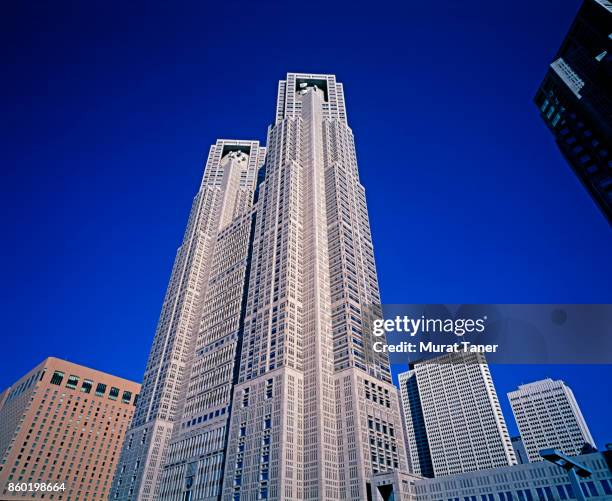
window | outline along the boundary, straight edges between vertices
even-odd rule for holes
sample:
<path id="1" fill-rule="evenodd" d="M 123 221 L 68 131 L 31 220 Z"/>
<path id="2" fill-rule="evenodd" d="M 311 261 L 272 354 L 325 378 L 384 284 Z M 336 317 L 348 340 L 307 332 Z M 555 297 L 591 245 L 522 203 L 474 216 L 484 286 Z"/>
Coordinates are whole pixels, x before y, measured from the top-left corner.
<path id="1" fill-rule="evenodd" d="M 117 399 L 119 395 L 119 389 L 115 387 L 111 387 L 109 394 L 109 399 L 113 400 L 117 400 Z"/>
<path id="2" fill-rule="evenodd" d="M 133 394 L 129 391 L 124 391 L 122 397 L 122 402 L 125 403 L 129 403 L 131 399 L 132 395 Z"/>
<path id="3" fill-rule="evenodd" d="M 590 481 L 581 484 L 582 489 L 586 497 L 591 497 L 598 496 L 598 493 L 596 488 L 594 482 Z"/>
<path id="4" fill-rule="evenodd" d="M 80 378 L 74 375 L 70 375 L 67 382 L 66 387 L 70 389 L 75 389 L 77 386 L 79 379 Z"/>
<path id="5" fill-rule="evenodd" d="M 102 396 L 105 394 L 106 390 L 106 384 L 100 383 L 98 383 L 96 390 L 96 396 Z"/>
<path id="6" fill-rule="evenodd" d="M 86 393 L 90 393 L 93 385 L 93 381 L 86 379 L 85 379 L 82 384 L 81 389 L 82 392 Z"/>
<path id="7" fill-rule="evenodd" d="M 50 383 L 56 385 L 61 385 L 62 381 L 64 377 L 64 373 L 60 371 L 54 371 Z"/>

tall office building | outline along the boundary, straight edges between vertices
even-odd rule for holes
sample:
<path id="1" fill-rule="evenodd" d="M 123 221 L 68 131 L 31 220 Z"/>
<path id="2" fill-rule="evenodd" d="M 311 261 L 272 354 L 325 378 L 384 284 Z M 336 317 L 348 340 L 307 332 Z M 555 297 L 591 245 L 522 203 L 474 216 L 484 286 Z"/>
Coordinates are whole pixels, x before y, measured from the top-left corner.
<path id="1" fill-rule="evenodd" d="M 113 498 L 149 500 L 236 499 L 365 499 L 376 495 L 373 478 L 377 473 L 407 471 L 398 393 L 392 383 L 387 356 L 371 351 L 368 336 L 371 315 L 380 300 L 364 190 L 360 183 L 352 131 L 347 124 L 343 88 L 333 75 L 288 74 L 279 86 L 275 123 L 268 130 L 268 146 L 263 169 L 264 150 L 255 142 L 219 141 L 210 152 L 200 193 L 196 197 L 185 239 L 179 252 L 146 371 L 141 399 L 121 457 L 121 468 L 113 487 Z M 240 203 L 230 204 L 239 192 Z"/>
<path id="2" fill-rule="evenodd" d="M 49 357 L 2 393 L 0 400 L 0 500 L 46 499 L 71 501 L 82 500 L 107 500 L 124 437 L 134 410 L 140 387 L 137 383 L 55 358 Z M 14 485 L 32 483 L 34 488 L 16 491 Z"/>
<path id="3" fill-rule="evenodd" d="M 608 0 L 585 0 L 567 35 L 549 68 L 535 96 L 535 103 L 539 107 L 541 116 L 555 137 L 557 145 L 577 176 L 612 225 L 612 27 L 612 3 Z"/>
<path id="4" fill-rule="evenodd" d="M 517 390 L 508 393 L 510 402 L 529 461 L 533 462 L 543 460 L 539 453 L 542 449 L 553 448 L 572 456 L 580 454 L 585 444 L 595 447 L 595 443 L 590 432 L 571 389 L 562 381 L 554 381 L 550 379 L 546 379 L 519 386 Z"/>
<path id="5" fill-rule="evenodd" d="M 257 205 L 238 382 L 235 386 L 222 499 L 258 499 L 311 500 L 366 499 L 374 495 L 373 474 L 384 471 L 406 470 L 403 435 L 397 390 L 392 384 L 387 357 L 369 349 L 368 331 L 370 306 L 380 301 L 364 188 L 359 181 L 353 134 L 347 123 L 343 88 L 333 75 L 290 74 L 279 84 L 275 122 L 268 130 L 265 180 L 261 183 Z"/>
<path id="6" fill-rule="evenodd" d="M 250 215 L 258 170 L 263 162 L 265 151 L 257 141 L 218 140 L 210 149 L 200 189 L 194 199 L 182 244 L 178 250 L 146 368 L 139 402 L 121 454 L 120 466 L 114 481 L 111 499 L 137 500 L 158 500 L 162 469 L 167 460 L 172 463 L 180 453 L 181 461 L 190 456 L 208 455 L 201 473 L 212 482 L 220 473 L 218 466 L 223 463 L 224 421 L 227 415 L 233 381 L 244 274 L 250 226 Z"/>
<path id="7" fill-rule="evenodd" d="M 453 353 L 411 365 L 409 371 L 400 375 L 401 393 L 409 447 L 409 453 L 412 471 L 419 472 L 424 476 L 442 476 L 516 464 L 516 459 L 489 369 L 482 355 L 474 353 L 458 354 Z"/>

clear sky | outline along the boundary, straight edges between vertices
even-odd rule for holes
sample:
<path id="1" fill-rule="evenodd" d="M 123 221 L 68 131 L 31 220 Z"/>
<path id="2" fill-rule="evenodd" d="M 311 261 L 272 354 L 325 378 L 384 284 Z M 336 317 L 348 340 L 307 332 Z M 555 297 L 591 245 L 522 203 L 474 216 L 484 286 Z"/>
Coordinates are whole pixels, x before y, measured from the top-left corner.
<path id="1" fill-rule="evenodd" d="M 580 2 L 551 0 L 502 2 L 481 1 L 315 2 L 230 2 L 217 2 L 13 2 L 5 4 L 0 21 L 2 56 L 2 180 L 0 187 L 2 218 L 2 341 L 0 351 L 0 387 L 5 387 L 50 354 L 135 380 L 141 379 L 173 260 L 209 147 L 218 137 L 265 140 L 266 128 L 273 118 L 277 82 L 289 71 L 335 73 L 345 85 L 349 122 L 355 133 L 362 181 L 366 188 L 383 299 L 390 303 L 611 303 L 612 231 L 557 150 L 531 99 L 578 8 Z M 572 386 L 599 446 L 612 439 L 609 423 L 611 367 L 497 367 L 492 371 L 509 426 L 515 429 L 504 394 L 520 383 L 547 376 L 564 379 Z"/>

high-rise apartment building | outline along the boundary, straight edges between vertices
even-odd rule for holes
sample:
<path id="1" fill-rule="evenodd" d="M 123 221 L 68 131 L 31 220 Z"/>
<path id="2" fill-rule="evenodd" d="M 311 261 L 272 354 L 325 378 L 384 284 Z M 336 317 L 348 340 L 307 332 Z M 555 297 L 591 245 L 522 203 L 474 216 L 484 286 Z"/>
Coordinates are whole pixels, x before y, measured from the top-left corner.
<path id="1" fill-rule="evenodd" d="M 612 90 L 612 3 L 608 0 L 585 0 L 560 48 L 554 58 L 535 96 L 535 103 L 539 107 L 541 116 L 555 137 L 558 147 L 582 183 L 608 219 L 612 224 Z"/>
<path id="2" fill-rule="evenodd" d="M 2 393 L 0 409 L 0 500 L 28 500 L 43 499 L 73 501 L 80 500 L 107 500 L 124 438 L 133 414 L 140 388 L 139 384 L 50 356 Z"/>
<path id="3" fill-rule="evenodd" d="M 455 353 L 412 364 L 407 372 L 400 375 L 401 392 L 411 468 L 414 473 L 434 477 L 516 464 L 516 459 L 489 369 L 482 355 L 475 353 Z"/>
<path id="4" fill-rule="evenodd" d="M 173 463 L 205 455 L 205 459 L 198 465 L 199 479 L 207 485 L 200 486 L 209 498 L 216 499 L 215 482 L 219 484 L 224 457 L 225 431 L 234 380 L 235 360 L 238 355 L 238 340 L 251 220 L 251 212 L 258 171 L 264 160 L 265 150 L 255 141 L 219 140 L 210 149 L 200 188 L 194 199 L 182 244 L 178 250 L 146 368 L 141 395 L 131 427 L 126 437 L 118 470 L 113 485 L 111 499 L 135 500 L 157 500 L 160 496 L 159 488 L 164 464 L 170 462 L 167 475 L 174 478 L 181 474 L 180 486 L 191 481 L 184 468 L 174 471 Z M 167 485 L 164 493 L 169 496 L 176 488 Z"/>
<path id="5" fill-rule="evenodd" d="M 542 449 L 553 448 L 571 456 L 580 455 L 585 445 L 596 446 L 572 391 L 563 381 L 554 381 L 550 378 L 519 386 L 517 390 L 507 393 L 529 461 L 533 462 L 543 460 L 539 453 Z"/>

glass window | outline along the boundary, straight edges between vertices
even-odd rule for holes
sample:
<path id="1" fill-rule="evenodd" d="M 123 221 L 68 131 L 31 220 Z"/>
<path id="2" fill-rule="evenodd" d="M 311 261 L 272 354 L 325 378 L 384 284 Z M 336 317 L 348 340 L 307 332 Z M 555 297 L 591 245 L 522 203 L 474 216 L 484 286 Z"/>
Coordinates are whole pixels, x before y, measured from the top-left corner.
<path id="1" fill-rule="evenodd" d="M 119 395 L 119 388 L 113 387 L 111 387 L 109 394 L 109 399 L 113 400 L 117 400 L 117 399 Z"/>
<path id="2" fill-rule="evenodd" d="M 589 481 L 585 483 L 591 496 L 598 496 L 598 494 L 597 490 L 593 481 Z"/>
<path id="3" fill-rule="evenodd" d="M 77 386 L 79 379 L 80 378 L 74 375 L 70 375 L 67 382 L 66 387 L 70 389 L 75 389 Z"/>
<path id="4" fill-rule="evenodd" d="M 546 493 L 547 499 L 547 501 L 555 501 L 554 498 L 551 487 L 545 487 L 544 489 Z"/>
<path id="5" fill-rule="evenodd" d="M 557 485 L 557 490 L 559 494 L 561 500 L 566 500 L 567 498 L 567 497 L 564 486 L 560 485 Z"/>
<path id="6" fill-rule="evenodd" d="M 54 371 L 50 382 L 55 385 L 59 385 L 61 384 L 64 377 L 64 373 L 61 371 Z"/>
<path id="7" fill-rule="evenodd" d="M 102 396 L 105 394 L 106 390 L 106 384 L 100 383 L 98 383 L 96 390 L 96 396 Z"/>
<path id="8" fill-rule="evenodd" d="M 82 384 L 81 389 L 82 392 L 86 393 L 90 393 L 93 385 L 93 381 L 86 379 L 85 379 Z"/>
<path id="9" fill-rule="evenodd" d="M 124 391 L 122 397 L 122 402 L 125 403 L 129 403 L 131 399 L 132 395 L 133 394 L 129 391 Z"/>

